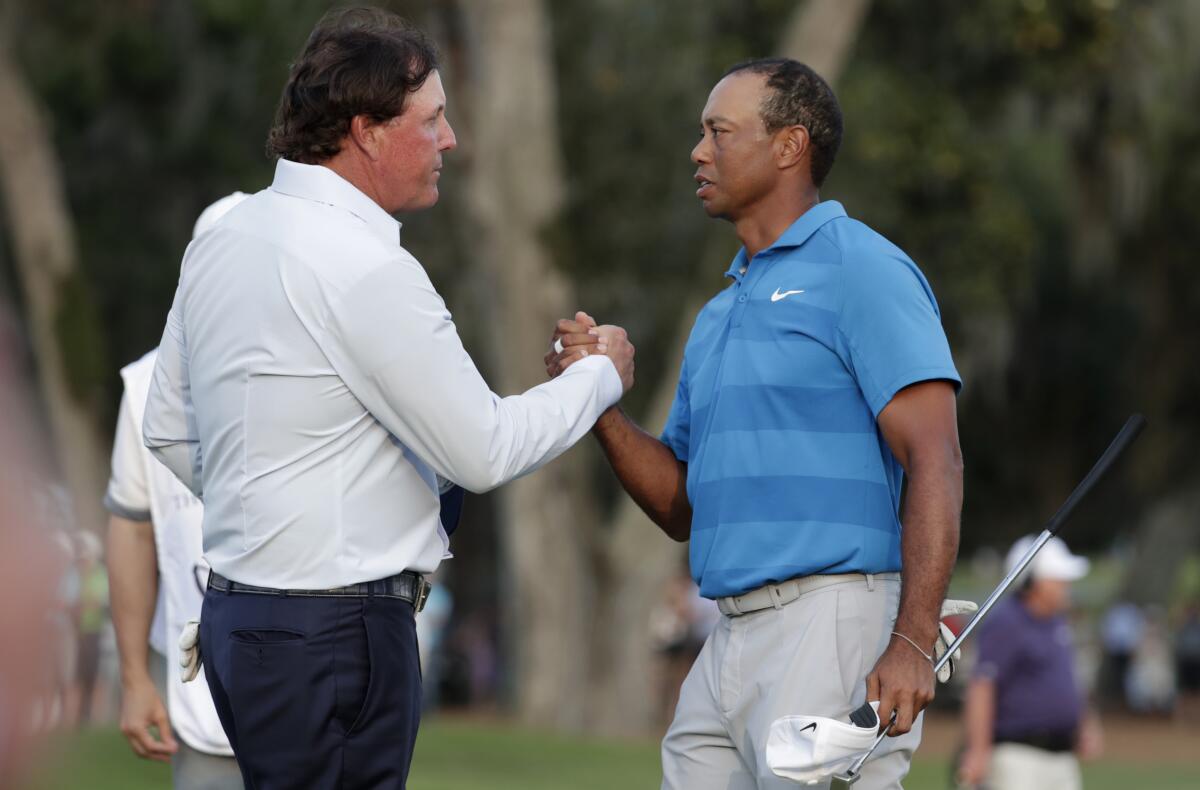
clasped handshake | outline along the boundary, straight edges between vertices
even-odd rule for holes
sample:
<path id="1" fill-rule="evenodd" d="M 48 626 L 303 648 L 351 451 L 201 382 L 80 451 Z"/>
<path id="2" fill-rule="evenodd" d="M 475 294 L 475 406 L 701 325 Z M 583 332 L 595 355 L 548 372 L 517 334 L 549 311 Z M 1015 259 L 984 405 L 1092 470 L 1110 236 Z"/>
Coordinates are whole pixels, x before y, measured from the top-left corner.
<path id="1" fill-rule="evenodd" d="M 628 392 L 634 382 L 634 361 L 635 349 L 623 328 L 611 325 L 598 326 L 592 317 L 582 311 L 577 312 L 574 319 L 562 319 L 557 322 L 554 333 L 550 340 L 550 351 L 544 356 L 548 377 L 555 378 L 576 362 L 591 355 L 600 354 L 608 356 L 614 364 L 622 382 L 623 392 Z"/>

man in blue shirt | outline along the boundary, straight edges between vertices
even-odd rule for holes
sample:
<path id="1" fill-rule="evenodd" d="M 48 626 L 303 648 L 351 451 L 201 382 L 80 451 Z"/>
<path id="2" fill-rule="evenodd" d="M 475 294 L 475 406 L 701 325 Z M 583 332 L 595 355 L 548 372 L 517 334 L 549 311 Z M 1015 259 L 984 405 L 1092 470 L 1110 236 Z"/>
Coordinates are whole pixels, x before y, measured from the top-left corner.
<path id="1" fill-rule="evenodd" d="M 716 599 L 724 615 L 684 684 L 673 723 L 663 743 L 664 789 L 787 788 L 767 770 L 763 750 L 771 721 L 791 713 L 842 718 L 866 699 L 879 700 L 881 719 L 897 714 L 892 736 L 863 770 L 860 788 L 898 787 L 919 738 L 919 714 L 934 695 L 931 661 L 940 607 L 957 551 L 962 482 L 954 400 L 959 383 L 932 291 L 918 268 L 900 249 L 818 194 L 841 143 L 841 113 L 831 88 L 810 68 L 789 59 L 770 59 L 734 66 L 713 89 L 702 115 L 701 139 L 692 152 L 700 201 L 709 216 L 731 221 L 743 246 L 727 273 L 731 283 L 701 310 L 689 339 L 673 407 L 660 438 L 646 433 L 615 407 L 593 429 L 624 488 L 670 537 L 690 543 L 690 566 L 703 595 Z M 554 376 L 608 335 L 585 316 L 559 323 L 546 367 Z M 908 475 L 903 519 L 899 515 L 901 486 Z"/>

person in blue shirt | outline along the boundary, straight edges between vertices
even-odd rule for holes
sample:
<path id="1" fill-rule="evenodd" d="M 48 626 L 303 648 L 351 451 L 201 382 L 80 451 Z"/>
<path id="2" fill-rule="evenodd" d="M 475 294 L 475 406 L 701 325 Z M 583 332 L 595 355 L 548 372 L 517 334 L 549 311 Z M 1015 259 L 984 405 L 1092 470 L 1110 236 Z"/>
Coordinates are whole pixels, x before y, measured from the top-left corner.
<path id="1" fill-rule="evenodd" d="M 701 138 L 692 152 L 700 202 L 709 216 L 730 221 L 743 246 L 726 273 L 730 283 L 700 311 L 687 344 L 674 403 L 662 435 L 653 437 L 615 407 L 603 415 L 593 430 L 624 488 L 669 537 L 690 543 L 690 568 L 702 594 L 716 600 L 724 616 L 685 680 L 672 724 L 663 742 L 663 789 L 789 788 L 766 767 L 764 746 L 772 720 L 795 713 L 841 718 L 867 700 L 879 700 L 882 721 L 896 712 L 891 734 L 862 772 L 859 790 L 900 786 L 920 734 L 920 713 L 935 694 L 931 661 L 941 605 L 957 551 L 962 493 L 962 463 L 957 433 L 956 394 L 960 385 L 932 289 L 905 252 L 818 193 L 834 162 L 842 134 L 841 110 L 830 87 L 806 65 L 785 58 L 735 65 L 713 88 L 701 118 Z M 545 362 L 552 377 L 616 332 L 581 313 L 558 324 Z"/>

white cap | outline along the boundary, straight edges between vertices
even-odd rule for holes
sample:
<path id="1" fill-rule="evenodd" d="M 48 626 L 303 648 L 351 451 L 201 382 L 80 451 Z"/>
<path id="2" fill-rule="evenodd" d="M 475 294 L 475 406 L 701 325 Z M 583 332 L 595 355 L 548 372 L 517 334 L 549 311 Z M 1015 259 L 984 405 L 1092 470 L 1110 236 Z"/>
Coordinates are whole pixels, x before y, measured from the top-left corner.
<path id="1" fill-rule="evenodd" d="M 233 208 L 249 196 L 242 192 L 236 191 L 217 200 L 204 209 L 195 222 L 193 233 L 193 239 L 199 236 L 210 229 Z"/>
<path id="2" fill-rule="evenodd" d="M 1084 577 L 1089 572 L 1090 562 L 1084 557 L 1072 554 L 1063 540 L 1057 537 L 1051 537 L 1034 558 L 1025 572 L 1032 578 L 1067 581 L 1074 581 Z M 1012 570 L 1036 540 L 1035 536 L 1029 535 L 1019 539 L 1008 552 L 1005 564 L 1006 569 Z"/>
<path id="3" fill-rule="evenodd" d="M 775 775 L 803 784 L 815 784 L 847 770 L 872 747 L 878 730 L 878 701 L 871 701 L 871 708 L 875 713 L 875 722 L 869 726 L 860 727 L 848 722 L 819 716 L 801 715 L 784 716 L 774 721 L 770 727 L 765 753 L 767 764 Z"/>

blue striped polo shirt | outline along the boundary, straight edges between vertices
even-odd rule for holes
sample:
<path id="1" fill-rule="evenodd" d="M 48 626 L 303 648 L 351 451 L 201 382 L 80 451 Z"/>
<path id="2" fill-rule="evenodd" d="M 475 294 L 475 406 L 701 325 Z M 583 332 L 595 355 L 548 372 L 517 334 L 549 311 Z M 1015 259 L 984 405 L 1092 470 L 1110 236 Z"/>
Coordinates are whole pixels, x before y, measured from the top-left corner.
<path id="1" fill-rule="evenodd" d="M 898 571 L 901 565 L 899 507 L 903 471 L 877 428 L 877 416 L 901 388 L 925 380 L 947 380 L 960 385 L 933 293 L 919 269 L 904 252 L 862 223 L 848 217 L 839 202 L 825 201 L 804 212 L 775 243 L 748 261 L 743 248 L 726 274 L 733 282 L 700 311 L 688 341 L 676 394 L 661 440 L 687 465 L 687 493 L 693 509 L 690 549 L 690 567 L 703 595 L 712 598 L 741 594 L 764 584 L 810 574 Z"/>

